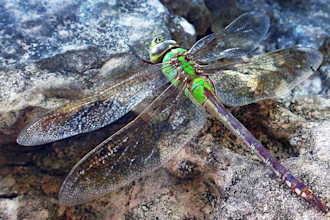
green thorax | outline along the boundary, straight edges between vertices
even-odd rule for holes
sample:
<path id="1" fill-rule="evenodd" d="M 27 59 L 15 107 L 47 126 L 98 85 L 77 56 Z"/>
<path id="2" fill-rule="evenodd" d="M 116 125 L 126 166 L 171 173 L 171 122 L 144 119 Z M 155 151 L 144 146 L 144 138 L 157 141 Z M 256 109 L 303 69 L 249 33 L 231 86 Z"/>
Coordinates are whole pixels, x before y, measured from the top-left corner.
<path id="1" fill-rule="evenodd" d="M 189 61 L 186 60 L 184 55 L 177 57 L 177 62 L 179 62 L 180 69 L 184 71 L 185 75 L 187 78 L 186 83 L 187 81 L 187 86 L 185 90 L 185 94 L 193 101 L 198 103 L 202 105 L 206 101 L 207 97 L 204 91 L 207 89 L 214 94 L 214 90 L 208 78 L 205 76 L 200 75 L 196 73 L 194 68 L 192 65 L 194 61 L 191 60 Z M 177 69 L 173 67 L 170 63 L 171 58 L 177 54 L 185 52 L 187 50 L 180 48 L 172 49 L 166 53 L 163 59 L 163 67 L 162 71 L 171 81 L 173 83 L 177 86 L 180 82 L 177 81 Z"/>

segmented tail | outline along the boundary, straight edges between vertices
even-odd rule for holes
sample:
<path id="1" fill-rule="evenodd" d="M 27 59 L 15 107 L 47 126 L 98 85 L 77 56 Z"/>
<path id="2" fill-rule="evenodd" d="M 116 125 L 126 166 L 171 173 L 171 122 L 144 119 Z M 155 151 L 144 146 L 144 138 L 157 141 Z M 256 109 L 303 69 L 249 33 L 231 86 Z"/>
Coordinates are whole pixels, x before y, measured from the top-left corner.
<path id="1" fill-rule="evenodd" d="M 287 170 L 284 166 L 280 164 L 278 160 L 274 157 L 271 154 L 236 118 L 230 114 L 215 96 L 211 91 L 207 90 L 205 92 L 208 98 L 203 104 L 206 110 L 213 115 L 218 119 L 226 126 L 255 154 L 279 177 L 289 187 L 297 194 L 315 206 L 317 206 L 321 211 L 326 212 L 328 208 L 321 201 L 305 184 L 298 180 L 291 174 Z"/>

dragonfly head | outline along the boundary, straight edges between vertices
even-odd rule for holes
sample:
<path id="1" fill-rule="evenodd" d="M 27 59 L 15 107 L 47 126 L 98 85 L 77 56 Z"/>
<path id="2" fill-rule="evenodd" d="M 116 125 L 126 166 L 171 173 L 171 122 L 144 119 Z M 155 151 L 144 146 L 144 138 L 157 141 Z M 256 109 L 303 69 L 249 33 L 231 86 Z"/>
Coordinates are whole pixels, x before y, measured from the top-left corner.
<path id="1" fill-rule="evenodd" d="M 179 47 L 178 43 L 176 41 L 172 40 L 166 40 L 162 38 L 158 37 L 157 37 L 152 40 L 150 47 L 149 57 L 151 62 L 153 63 L 157 63 L 161 61 L 162 57 L 171 49 L 174 48 Z"/>

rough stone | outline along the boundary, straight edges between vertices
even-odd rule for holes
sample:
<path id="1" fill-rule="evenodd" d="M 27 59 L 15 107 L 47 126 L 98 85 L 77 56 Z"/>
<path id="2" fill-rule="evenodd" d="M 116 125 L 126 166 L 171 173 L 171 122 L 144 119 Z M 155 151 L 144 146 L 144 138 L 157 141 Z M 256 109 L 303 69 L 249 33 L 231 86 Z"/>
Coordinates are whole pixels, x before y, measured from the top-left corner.
<path id="1" fill-rule="evenodd" d="M 197 34 L 198 36 L 204 35 L 211 24 L 211 15 L 209 10 L 206 6 L 203 0 L 192 0 L 194 1 L 188 0 L 181 1 L 165 0 L 160 0 L 169 10 L 172 14 L 182 17 L 186 18 L 189 22 L 195 26 Z"/>
<path id="2" fill-rule="evenodd" d="M 0 2 L 0 42 L 4 49 L 0 49 L 0 219 L 213 219 L 329 219 L 329 213 L 323 214 L 293 193 L 265 166 L 240 144 L 232 133 L 214 118 L 210 117 L 206 126 L 180 153 L 162 168 L 133 183 L 102 198 L 74 207 L 58 206 L 57 193 L 66 175 L 78 160 L 99 143 L 135 117 L 137 113 L 131 112 L 114 124 L 93 132 L 37 147 L 23 147 L 16 144 L 15 140 L 21 128 L 35 117 L 49 110 L 104 88 L 135 70 L 146 66 L 136 58 L 127 45 L 131 45 L 141 57 L 147 59 L 150 40 L 156 36 L 172 36 L 186 47 L 190 47 L 196 38 L 195 29 L 198 35 L 210 27 L 208 13 L 212 13 L 212 31 L 223 27 L 245 11 L 258 10 L 266 13 L 272 18 L 270 32 L 255 54 L 263 53 L 281 48 L 298 45 L 314 47 L 322 51 L 326 57 L 318 72 L 298 86 L 287 96 L 275 101 L 268 100 L 246 106 L 229 109 L 292 173 L 302 180 L 330 207 L 329 175 L 330 157 L 329 75 L 329 5 L 326 0 L 292 1 L 237 0 L 229 1 L 192 1 L 190 8 L 180 8 L 180 14 L 173 15 L 174 7 L 167 9 L 157 1 L 83 1 L 79 4 L 72 1 L 44 1 L 39 3 L 22 1 L 15 3 L 8 0 Z M 194 29 L 188 22 L 195 24 Z"/>

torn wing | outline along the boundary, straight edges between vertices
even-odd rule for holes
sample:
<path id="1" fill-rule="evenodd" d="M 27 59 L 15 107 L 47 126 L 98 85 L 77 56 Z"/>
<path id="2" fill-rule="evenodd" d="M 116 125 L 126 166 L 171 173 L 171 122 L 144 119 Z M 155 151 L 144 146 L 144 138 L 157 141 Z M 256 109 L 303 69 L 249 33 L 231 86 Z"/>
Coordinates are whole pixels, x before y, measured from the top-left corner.
<path id="1" fill-rule="evenodd" d="M 185 96 L 184 91 L 171 84 L 162 94 L 158 97 L 134 120 L 126 126 L 111 136 L 80 160 L 70 172 L 67 177 L 62 186 L 59 195 L 59 200 L 61 205 L 69 206 L 83 203 L 93 199 L 101 197 L 108 193 L 128 184 L 133 181 L 155 170 L 173 157 L 205 124 L 206 118 L 204 109 L 200 106 L 195 105 L 192 101 Z"/>

